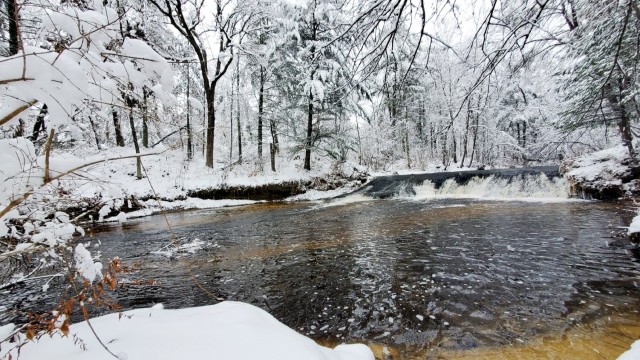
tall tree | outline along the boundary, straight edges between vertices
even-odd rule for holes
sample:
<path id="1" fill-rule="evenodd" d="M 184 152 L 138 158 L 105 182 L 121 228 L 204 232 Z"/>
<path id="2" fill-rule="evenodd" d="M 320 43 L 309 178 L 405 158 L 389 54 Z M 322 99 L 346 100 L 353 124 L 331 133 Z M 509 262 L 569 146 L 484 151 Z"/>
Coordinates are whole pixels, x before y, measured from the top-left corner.
<path id="1" fill-rule="evenodd" d="M 187 1 L 175 0 L 149 0 L 168 20 L 171 25 L 188 41 L 196 55 L 199 65 L 205 94 L 207 111 L 205 163 L 207 167 L 214 168 L 214 150 L 216 115 L 216 91 L 220 81 L 227 71 L 233 60 L 234 50 L 233 39 L 243 33 L 250 24 L 255 12 L 252 7 L 239 4 L 234 8 L 228 9 L 234 5 L 229 2 L 216 0 L 213 24 L 207 24 L 202 11 L 206 0 L 191 0 Z M 214 29 L 217 34 L 216 39 L 217 45 L 216 49 L 210 49 L 206 38 L 210 29 Z M 209 61 L 215 57 L 215 65 L 212 74 L 209 68 Z"/>

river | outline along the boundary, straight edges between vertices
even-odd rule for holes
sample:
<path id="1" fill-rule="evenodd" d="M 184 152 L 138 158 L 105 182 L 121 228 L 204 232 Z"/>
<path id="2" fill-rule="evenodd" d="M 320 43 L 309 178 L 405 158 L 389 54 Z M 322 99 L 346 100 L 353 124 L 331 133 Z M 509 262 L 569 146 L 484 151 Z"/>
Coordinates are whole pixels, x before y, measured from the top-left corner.
<path id="1" fill-rule="evenodd" d="M 124 286 L 116 292 L 119 303 L 126 309 L 162 303 L 169 309 L 217 303 L 216 297 L 247 302 L 265 309 L 288 326 L 329 346 L 341 342 L 367 342 L 381 358 L 408 359 L 472 357 L 505 358 L 521 357 L 530 358 L 615 358 L 640 336 L 640 251 L 621 234 L 633 215 L 628 204 L 566 200 L 543 201 L 408 197 L 376 200 L 359 195 L 330 202 L 266 203 L 240 207 L 159 215 L 96 229 L 88 240 L 104 260 L 117 255 L 132 269 L 122 277 Z M 34 295 L 22 304 L 27 308 L 56 302 L 51 296 Z"/>

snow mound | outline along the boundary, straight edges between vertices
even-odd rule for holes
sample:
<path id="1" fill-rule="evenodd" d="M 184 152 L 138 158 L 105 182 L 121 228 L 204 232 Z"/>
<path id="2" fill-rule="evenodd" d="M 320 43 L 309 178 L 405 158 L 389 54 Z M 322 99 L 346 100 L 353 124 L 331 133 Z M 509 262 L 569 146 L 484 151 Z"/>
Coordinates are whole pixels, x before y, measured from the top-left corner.
<path id="1" fill-rule="evenodd" d="M 110 351 L 122 358 L 166 360 L 182 359 L 287 360 L 375 360 L 370 348 L 360 344 L 340 345 L 333 349 L 318 345 L 312 340 L 292 330 L 261 309 L 248 304 L 236 302 L 223 302 L 215 305 L 174 310 L 167 310 L 157 307 L 126 311 L 123 316 L 112 314 L 91 319 L 91 324 Z M 58 335 L 43 337 L 36 342 L 25 345 L 21 350 L 20 360 L 49 359 L 87 360 L 114 359 L 100 345 L 92 333 L 86 321 L 70 326 L 70 334 L 76 334 L 86 345 L 85 352 L 74 344 L 73 335 L 66 339 Z M 7 347 L 3 345 L 0 357 L 6 355 Z M 12 356 L 17 358 L 14 350 Z"/>
<path id="2" fill-rule="evenodd" d="M 625 147 L 621 145 L 590 154 L 584 155 L 567 161 L 562 164 L 561 169 L 571 184 L 574 192 L 581 193 L 592 196 L 596 198 L 615 198 L 628 195 L 633 195 L 639 192 L 640 184 L 637 179 L 637 175 L 640 170 L 631 160 Z"/>

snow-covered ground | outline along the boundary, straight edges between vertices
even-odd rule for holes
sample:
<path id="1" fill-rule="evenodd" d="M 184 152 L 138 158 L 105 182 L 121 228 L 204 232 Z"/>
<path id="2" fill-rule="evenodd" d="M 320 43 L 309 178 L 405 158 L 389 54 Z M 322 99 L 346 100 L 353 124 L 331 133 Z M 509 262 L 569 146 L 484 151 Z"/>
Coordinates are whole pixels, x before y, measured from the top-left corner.
<path id="1" fill-rule="evenodd" d="M 373 352 L 366 346 L 360 344 L 340 345 L 333 349 L 318 345 L 312 340 L 285 326 L 263 310 L 248 304 L 236 302 L 223 302 L 215 305 L 173 310 L 163 309 L 162 305 L 103 316 L 89 320 L 91 325 L 104 345 L 121 360 L 134 359 L 174 360 L 181 359 L 289 360 L 374 360 Z M 93 334 L 87 321 L 70 326 L 69 337 L 63 337 L 59 334 L 43 336 L 35 342 L 29 342 L 20 349 L 19 358 L 23 360 L 57 359 L 80 360 L 114 359 Z M 10 351 L 13 358 L 18 358 L 18 353 L 11 344 L 3 344 L 0 357 L 6 356 Z M 2 332 L 8 333 L 8 328 L 1 328 Z"/>
<path id="2" fill-rule="evenodd" d="M 136 159 L 115 160 L 102 163 L 88 168 L 83 172 L 89 178 L 97 181 L 75 180 L 76 186 L 72 191 L 78 196 L 88 198 L 96 196 L 126 197 L 132 195 L 137 198 L 158 197 L 166 199 L 184 198 L 190 190 L 217 188 L 224 186 L 254 186 L 268 184 L 274 184 L 292 181 L 309 181 L 317 177 L 327 176 L 331 170 L 327 163 L 318 163 L 310 172 L 302 170 L 300 163 L 291 161 L 278 164 L 278 170 L 275 174 L 266 168 L 261 173 L 253 163 L 231 166 L 220 162 L 215 169 L 206 168 L 202 158 L 196 158 L 190 161 L 186 159 L 183 150 L 166 150 L 159 146 L 147 152 L 159 154 L 142 158 L 143 168 L 143 179 L 138 180 L 135 176 L 136 166 Z M 132 149 L 112 148 L 107 150 L 109 159 L 132 155 Z M 60 154 L 57 159 L 61 165 L 77 161 L 79 154 Z M 105 155 L 95 155 L 96 161 Z M 94 158 L 84 160 L 89 162 Z"/>

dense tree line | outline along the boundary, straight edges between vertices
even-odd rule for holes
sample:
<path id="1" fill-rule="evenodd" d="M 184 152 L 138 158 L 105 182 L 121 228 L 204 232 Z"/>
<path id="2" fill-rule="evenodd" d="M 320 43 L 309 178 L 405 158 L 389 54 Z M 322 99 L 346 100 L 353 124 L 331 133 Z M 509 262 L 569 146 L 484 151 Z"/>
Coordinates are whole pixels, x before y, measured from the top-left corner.
<path id="1" fill-rule="evenodd" d="M 634 140 L 640 108 L 638 104 L 638 72 L 640 11 L 635 0 L 612 2 L 576 0 L 458 2 L 409 0 L 311 0 L 300 2 L 261 0 L 257 2 L 188 0 L 79 0 L 45 3 L 26 0 L 2 0 L 0 30 L 2 70 L 0 76 L 2 103 L 0 119 L 6 137 L 28 133 L 33 141 L 45 141 L 40 135 L 49 124 L 60 127 L 57 138 L 101 151 L 111 147 L 132 147 L 137 153 L 159 144 L 183 148 L 186 159 L 202 160 L 210 168 L 244 167 L 249 171 L 278 171 L 280 163 L 293 161 L 309 171 L 318 163 L 353 161 L 374 170 L 397 168 L 423 168 L 432 163 L 447 166 L 502 165 L 545 162 L 622 143 L 635 158 Z M 62 75 L 56 82 L 35 70 L 43 65 Z M 85 78 L 81 86 L 70 73 L 80 71 Z"/>

